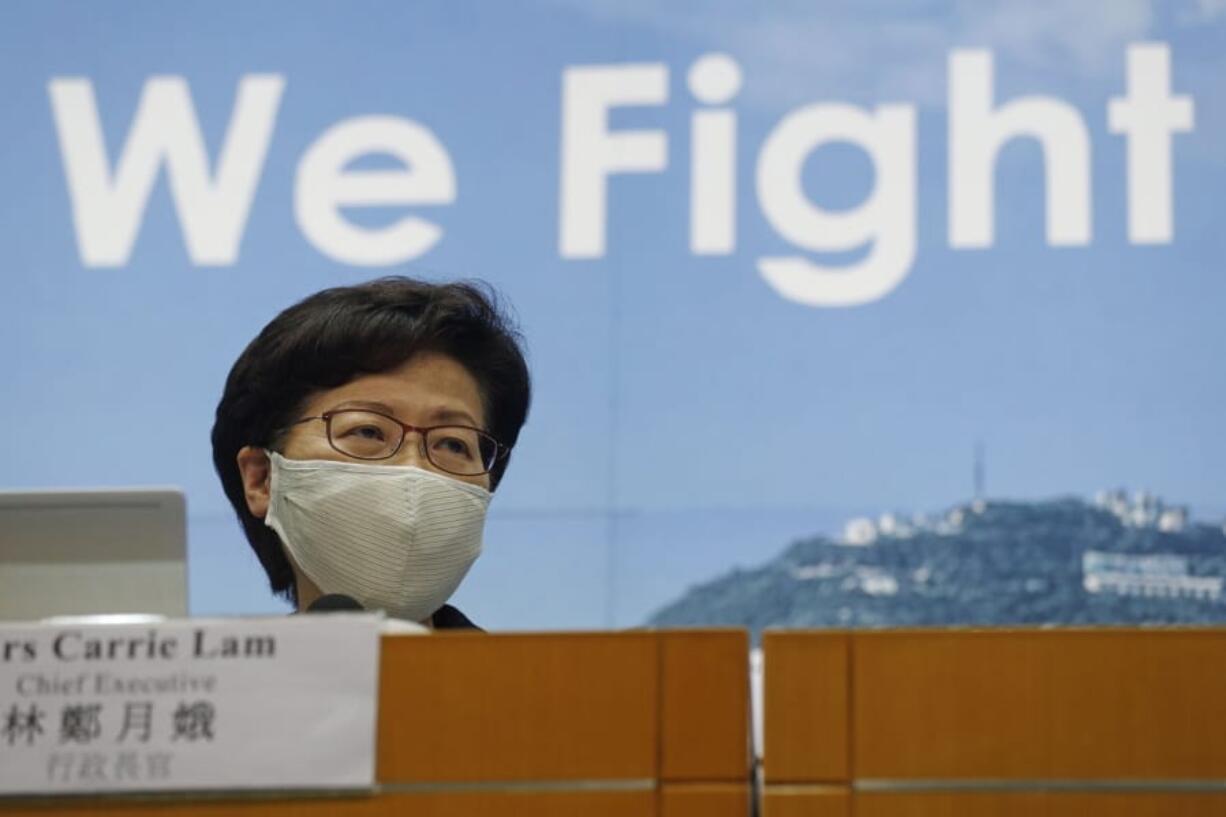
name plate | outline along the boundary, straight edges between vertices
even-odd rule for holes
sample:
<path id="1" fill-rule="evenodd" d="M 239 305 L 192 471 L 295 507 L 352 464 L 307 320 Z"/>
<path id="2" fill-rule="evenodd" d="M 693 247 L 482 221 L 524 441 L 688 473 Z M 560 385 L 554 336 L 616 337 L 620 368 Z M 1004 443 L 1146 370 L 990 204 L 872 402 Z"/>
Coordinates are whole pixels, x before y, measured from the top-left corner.
<path id="1" fill-rule="evenodd" d="M 0 794 L 34 794 L 221 789 L 359 789 L 373 786 L 380 615 L 335 614 L 284 618 L 179 620 L 140 625 L 58 624 L 0 624 Z"/>

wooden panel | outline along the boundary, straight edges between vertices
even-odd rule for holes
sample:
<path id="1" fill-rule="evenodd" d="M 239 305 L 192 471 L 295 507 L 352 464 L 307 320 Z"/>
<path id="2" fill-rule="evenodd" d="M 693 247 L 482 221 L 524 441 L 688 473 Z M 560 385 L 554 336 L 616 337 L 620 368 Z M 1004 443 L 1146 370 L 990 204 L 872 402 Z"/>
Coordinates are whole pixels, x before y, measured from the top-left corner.
<path id="1" fill-rule="evenodd" d="M 852 813 L 852 797 L 847 787 L 803 786 L 766 786 L 762 800 L 762 817 L 850 817 Z"/>
<path id="2" fill-rule="evenodd" d="M 751 812 L 750 792 L 748 783 L 719 783 L 715 784 L 664 784 L 660 791 L 659 817 L 747 817 Z"/>
<path id="3" fill-rule="evenodd" d="M 1210 630 L 1146 631 L 952 631 L 856 633 L 853 637 L 854 766 L 857 778 L 1079 778 L 1226 779 L 1226 695 L 1222 694 L 1226 668 L 1226 632 Z"/>
<path id="4" fill-rule="evenodd" d="M 1219 817 L 1226 814 L 1226 794 L 1142 793 L 991 793 L 857 794 L 854 798 L 855 817 L 1014 817 L 1203 817 Z"/>
<path id="5" fill-rule="evenodd" d="M 636 792 L 512 793 L 483 792 L 460 795 L 397 795 L 387 815 L 421 817 L 577 817 L 657 817 L 656 794 L 650 791 Z"/>
<path id="6" fill-rule="evenodd" d="M 0 813 L 7 815 L 30 815 L 34 817 L 216 817 L 398 817 L 405 815 L 416 817 L 575 817 L 656 817 L 656 792 L 501 792 L 389 794 L 376 797 L 272 800 L 261 798 L 187 802 L 164 800 L 53 800 L 0 803 Z"/>
<path id="7" fill-rule="evenodd" d="M 748 634 L 742 630 L 659 632 L 662 674 L 660 778 L 668 781 L 748 781 L 750 767 L 748 663 Z"/>
<path id="8" fill-rule="evenodd" d="M 380 718 L 377 777 L 380 782 L 487 781 L 656 778 L 658 730 L 658 659 L 655 635 L 647 633 L 525 635 L 436 634 L 428 638 L 414 636 L 384 637 L 380 673 Z"/>
<path id="9" fill-rule="evenodd" d="M 845 781 L 851 776 L 848 756 L 849 734 L 849 635 L 837 632 L 778 632 L 766 632 L 763 637 L 764 665 L 764 729 L 763 770 L 766 783 L 789 783 Z"/>

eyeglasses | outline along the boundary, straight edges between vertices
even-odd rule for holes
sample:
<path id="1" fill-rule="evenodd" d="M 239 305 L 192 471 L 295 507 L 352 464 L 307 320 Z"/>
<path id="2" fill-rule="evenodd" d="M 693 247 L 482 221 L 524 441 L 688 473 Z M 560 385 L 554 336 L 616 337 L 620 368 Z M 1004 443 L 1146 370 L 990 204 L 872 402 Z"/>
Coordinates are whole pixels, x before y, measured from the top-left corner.
<path id="1" fill-rule="evenodd" d="M 390 416 L 375 411 L 345 409 L 299 419 L 294 425 L 316 420 L 324 421 L 329 445 L 343 455 L 364 460 L 381 460 L 391 458 L 400 450 L 409 431 L 417 432 L 421 436 L 422 450 L 429 462 L 442 471 L 459 476 L 475 476 L 488 473 L 498 461 L 507 455 L 511 449 L 481 429 L 462 425 L 445 425 L 420 427 L 404 423 Z"/>

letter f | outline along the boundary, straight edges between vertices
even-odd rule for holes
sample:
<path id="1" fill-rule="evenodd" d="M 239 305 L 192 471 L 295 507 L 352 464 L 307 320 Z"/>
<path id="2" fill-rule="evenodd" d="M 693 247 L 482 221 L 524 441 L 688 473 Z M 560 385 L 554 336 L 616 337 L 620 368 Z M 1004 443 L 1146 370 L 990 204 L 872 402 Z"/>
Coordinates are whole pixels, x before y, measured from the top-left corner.
<path id="1" fill-rule="evenodd" d="M 559 252 L 563 258 L 598 258 L 606 254 L 607 184 L 609 175 L 619 172 L 659 172 L 667 166 L 667 139 L 663 132 L 656 130 L 627 130 L 611 134 L 607 115 L 612 107 L 634 105 L 664 105 L 668 94 L 668 71 L 663 63 L 617 66 L 591 66 L 568 68 L 563 72 Z"/>

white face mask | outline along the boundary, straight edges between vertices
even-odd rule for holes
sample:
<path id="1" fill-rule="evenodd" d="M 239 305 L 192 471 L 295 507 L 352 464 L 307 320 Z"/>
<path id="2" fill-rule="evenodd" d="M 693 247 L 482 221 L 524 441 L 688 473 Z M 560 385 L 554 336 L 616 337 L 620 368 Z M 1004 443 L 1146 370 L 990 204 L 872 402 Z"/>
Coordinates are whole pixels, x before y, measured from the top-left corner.
<path id="1" fill-rule="evenodd" d="M 412 466 L 393 466 L 318 460 L 291 460 L 271 451 L 270 501 L 265 523 L 277 532 L 298 566 L 323 592 L 350 595 L 368 609 L 383 609 L 392 617 L 421 622 L 440 608 L 453 593 L 481 552 L 484 520 L 491 494 L 481 487 Z"/>

